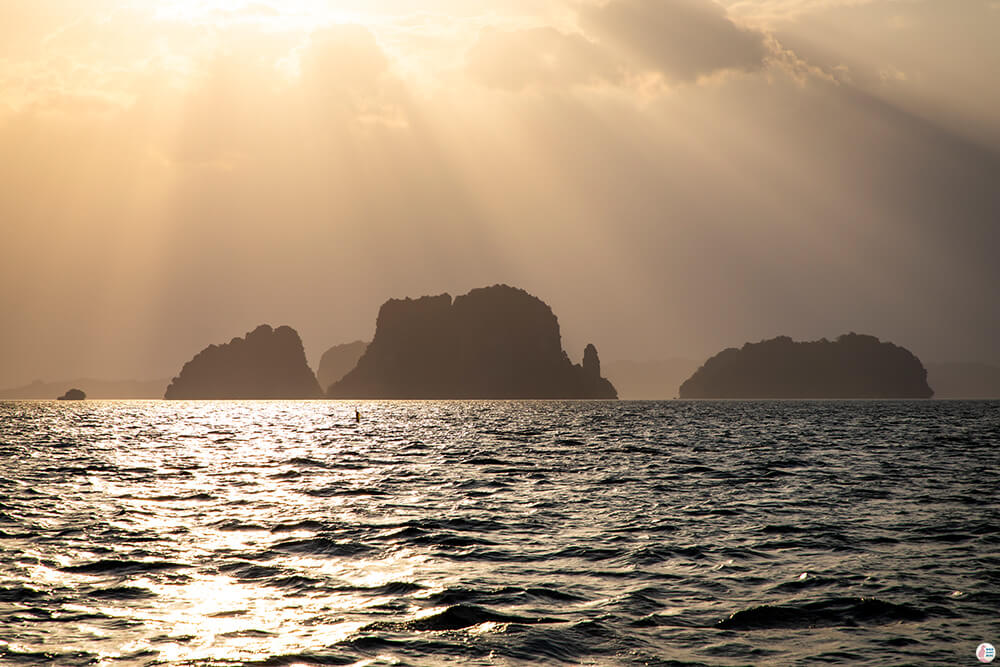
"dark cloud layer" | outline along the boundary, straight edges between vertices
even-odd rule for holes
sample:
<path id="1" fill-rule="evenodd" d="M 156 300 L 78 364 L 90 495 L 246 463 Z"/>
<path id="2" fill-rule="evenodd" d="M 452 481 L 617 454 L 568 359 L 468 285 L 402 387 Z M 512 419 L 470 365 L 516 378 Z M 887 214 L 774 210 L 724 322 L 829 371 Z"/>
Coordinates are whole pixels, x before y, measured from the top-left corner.
<path id="1" fill-rule="evenodd" d="M 606 4 L 581 8 L 580 22 L 586 32 L 649 69 L 661 72 L 670 80 L 690 81 L 721 70 L 751 71 L 761 68 L 768 51 L 763 33 L 737 26 L 727 15 L 725 8 L 712 0 L 612 0 Z"/>
<path id="2" fill-rule="evenodd" d="M 773 45 L 764 33 L 737 25 L 727 14 L 725 8 L 712 0 L 612 0 L 605 4 L 579 6 L 578 17 L 583 33 L 565 33 L 550 27 L 505 31 L 485 29 L 467 56 L 467 66 L 474 77 L 491 87 L 516 90 L 533 85 L 562 87 L 602 82 L 619 83 L 629 75 L 656 73 L 669 82 L 693 82 L 721 71 L 754 71 L 762 69 Z"/>

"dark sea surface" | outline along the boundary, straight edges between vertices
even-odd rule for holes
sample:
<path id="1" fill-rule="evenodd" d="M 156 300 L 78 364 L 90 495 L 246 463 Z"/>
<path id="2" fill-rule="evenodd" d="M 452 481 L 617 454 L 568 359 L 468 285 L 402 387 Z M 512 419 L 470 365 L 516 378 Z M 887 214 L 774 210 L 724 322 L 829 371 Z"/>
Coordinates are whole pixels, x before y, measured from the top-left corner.
<path id="1" fill-rule="evenodd" d="M 983 640 L 1000 644 L 1000 402 L 748 402 L 91 402 L 0 402 L 0 665 L 517 665 L 540 664 L 649 665 L 976 665 L 975 648 Z"/>

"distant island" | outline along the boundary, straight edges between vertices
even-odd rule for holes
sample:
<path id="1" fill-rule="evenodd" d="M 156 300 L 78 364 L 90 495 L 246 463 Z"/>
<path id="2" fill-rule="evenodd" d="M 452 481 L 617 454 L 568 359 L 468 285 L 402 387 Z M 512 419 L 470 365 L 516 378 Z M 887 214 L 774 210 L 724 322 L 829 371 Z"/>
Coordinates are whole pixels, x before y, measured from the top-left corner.
<path id="1" fill-rule="evenodd" d="M 57 400 L 64 401 L 77 401 L 86 399 L 86 395 L 84 391 L 76 388 L 71 388 L 64 393 L 63 395 L 59 396 Z"/>
<path id="2" fill-rule="evenodd" d="M 791 338 L 784 336 L 756 343 L 747 343 L 741 349 L 729 348 L 712 357 L 680 386 L 680 398 L 930 398 L 934 393 L 927 382 L 927 372 L 919 359 L 906 349 L 867 335 L 851 333 L 839 337 L 834 341 L 794 342 Z"/>
<path id="3" fill-rule="evenodd" d="M 0 390 L 0 400 L 35 399 L 48 399 L 63 394 L 72 388 L 85 387 L 88 399 L 159 399 L 163 397 L 165 389 L 169 382 L 169 379 L 151 380 L 111 380 L 92 378 L 76 378 L 71 380 L 49 381 L 36 380 L 26 385 Z"/>
<path id="4" fill-rule="evenodd" d="M 241 338 L 233 338 L 229 343 L 208 346 L 184 365 L 180 373 L 167 388 L 164 397 L 168 399 L 300 399 L 321 398 L 323 394 L 314 374 L 308 366 L 300 337 L 294 329 L 284 325 L 274 329 L 267 325 L 261 325 Z"/>
<path id="5" fill-rule="evenodd" d="M 330 398 L 495 399 L 539 398 L 616 399 L 618 394 L 610 382 L 602 377 L 596 348 L 589 344 L 584 351 L 582 366 L 572 363 L 562 348 L 558 320 L 548 305 L 523 290 L 504 285 L 476 289 L 453 300 L 449 294 L 386 301 L 380 309 L 373 340 L 352 370 L 328 388 Z"/>
<path id="6" fill-rule="evenodd" d="M 368 347 L 368 343 L 360 340 L 349 343 L 331 346 L 322 356 L 317 372 L 317 378 L 322 388 L 327 388 L 345 376 L 349 371 L 353 369 L 362 355 Z"/>

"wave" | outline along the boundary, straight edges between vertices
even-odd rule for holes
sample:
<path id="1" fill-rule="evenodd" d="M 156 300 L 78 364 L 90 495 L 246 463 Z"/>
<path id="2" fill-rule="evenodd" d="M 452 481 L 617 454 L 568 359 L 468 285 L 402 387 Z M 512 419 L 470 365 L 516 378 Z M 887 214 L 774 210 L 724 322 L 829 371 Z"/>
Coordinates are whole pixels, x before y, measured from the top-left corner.
<path id="1" fill-rule="evenodd" d="M 302 554 L 308 554 L 330 556 L 354 556 L 375 550 L 371 547 L 357 542 L 343 542 L 324 537 L 316 537 L 304 539 L 283 541 L 271 545 L 270 549 L 274 551 L 281 551 Z"/>
<path id="2" fill-rule="evenodd" d="M 99 657 L 89 652 L 80 651 L 65 653 L 60 653 L 45 651 L 32 652 L 28 651 L 18 651 L 0 644 L 0 656 L 6 664 L 43 665 L 59 665 L 63 667 L 82 667 L 86 665 L 93 665 Z"/>
<path id="3" fill-rule="evenodd" d="M 0 587 L 0 602 L 18 602 L 45 597 L 45 593 L 34 588 L 19 586 L 7 588 Z"/>
<path id="4" fill-rule="evenodd" d="M 110 559 L 103 559 L 97 561 L 60 568 L 64 572 L 91 574 L 116 574 L 147 573 L 191 567 L 185 564 L 167 561 L 145 561 Z"/>
<path id="5" fill-rule="evenodd" d="M 493 611 L 484 607 L 468 604 L 455 604 L 435 613 L 412 620 L 398 623 L 377 623 L 371 624 L 365 629 L 432 631 L 443 631 L 464 629 L 490 622 L 495 623 L 512 623 L 529 625 L 547 623 L 559 623 L 559 619 L 542 617 L 531 617 L 508 614 Z"/>
<path id="6" fill-rule="evenodd" d="M 898 621 L 920 621 L 927 617 L 926 613 L 912 606 L 887 602 L 876 598 L 854 597 L 841 597 L 793 605 L 763 605 L 739 611 L 715 624 L 716 628 L 730 630 L 784 629 L 837 626 L 852 626 L 864 624 L 883 624 Z"/>
<path id="7" fill-rule="evenodd" d="M 346 487 L 326 487 L 322 488 L 306 490 L 302 493 L 316 497 L 358 496 L 383 496 L 388 495 L 386 491 L 379 489 L 364 487 L 344 488 Z"/>
<path id="8" fill-rule="evenodd" d="M 146 588 L 127 586 L 119 586 L 110 588 L 92 589 L 83 593 L 83 597 L 88 598 L 96 598 L 106 600 L 135 600 L 155 598 L 156 594 Z"/>

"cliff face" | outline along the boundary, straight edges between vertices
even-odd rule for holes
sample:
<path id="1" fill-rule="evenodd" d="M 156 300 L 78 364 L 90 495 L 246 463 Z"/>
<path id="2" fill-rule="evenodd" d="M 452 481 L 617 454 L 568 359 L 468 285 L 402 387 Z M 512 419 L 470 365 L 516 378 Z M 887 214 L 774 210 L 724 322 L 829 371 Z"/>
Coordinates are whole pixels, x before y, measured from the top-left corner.
<path id="1" fill-rule="evenodd" d="M 834 343 L 826 340 L 797 343 L 786 337 L 746 344 L 740 349 L 730 348 L 712 357 L 680 387 L 680 398 L 929 398 L 934 394 L 927 382 L 927 373 L 919 359 L 906 349 L 870 336 L 851 333 L 839 337 Z"/>
<path id="2" fill-rule="evenodd" d="M 317 380 L 307 365 L 302 343 L 298 333 L 286 325 L 273 329 L 267 325 L 262 325 L 242 338 L 235 338 L 227 344 L 209 346 L 184 365 L 180 373 L 166 389 L 165 399 L 288 399 L 319 398 L 323 395 Z"/>
<path id="3" fill-rule="evenodd" d="M 317 372 L 317 378 L 321 387 L 326 388 L 343 377 L 356 365 L 358 360 L 367 348 L 368 343 L 361 341 L 357 341 L 350 343 L 336 345 L 330 348 L 322 355 Z"/>
<path id="4" fill-rule="evenodd" d="M 374 339 L 353 370 L 329 388 L 328 396 L 339 398 L 617 398 L 615 388 L 601 376 L 596 349 L 589 345 L 584 367 L 572 364 L 562 349 L 558 322 L 548 305 L 524 291 L 504 285 L 476 289 L 453 300 L 449 295 L 386 301 L 379 312 Z"/>

